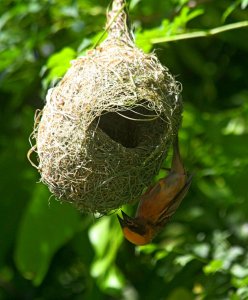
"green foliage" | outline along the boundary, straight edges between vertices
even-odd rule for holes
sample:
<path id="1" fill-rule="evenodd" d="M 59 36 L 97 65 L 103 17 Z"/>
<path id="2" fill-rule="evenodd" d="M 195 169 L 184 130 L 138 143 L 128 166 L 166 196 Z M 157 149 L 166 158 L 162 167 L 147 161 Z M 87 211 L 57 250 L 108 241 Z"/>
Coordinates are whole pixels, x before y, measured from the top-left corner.
<path id="1" fill-rule="evenodd" d="M 76 53 L 72 48 L 66 47 L 60 51 L 49 58 L 46 65 L 43 69 L 43 72 L 49 71 L 47 75 L 43 81 L 44 88 L 47 89 L 49 85 L 52 81 L 61 79 L 67 70 L 70 66 L 70 61 L 75 58 L 76 54 Z"/>
<path id="2" fill-rule="evenodd" d="M 66 205 L 62 205 L 56 201 L 51 201 L 49 207 L 44 199 L 49 197 L 48 191 L 43 186 L 39 185 L 34 190 L 33 196 L 30 200 L 30 202 L 20 223 L 19 233 L 17 235 L 17 243 L 15 251 L 15 261 L 16 265 L 23 277 L 33 281 L 33 285 L 40 285 L 48 269 L 52 258 L 57 250 L 70 240 L 80 228 L 80 221 L 79 216 L 71 206 Z"/>
<path id="3" fill-rule="evenodd" d="M 172 21 L 168 19 L 164 19 L 159 27 L 145 30 L 144 31 L 140 31 L 136 36 L 136 43 L 138 47 L 142 48 L 145 52 L 149 52 L 151 50 L 152 46 L 152 41 L 155 39 L 168 36 L 168 37 L 179 34 L 185 31 L 187 23 L 191 20 L 203 14 L 204 13 L 203 9 L 196 9 L 192 11 L 189 7 L 183 7 L 178 15 L 176 15 Z"/>
<path id="4" fill-rule="evenodd" d="M 137 44 L 146 52 L 155 50 L 160 59 L 183 84 L 184 111 L 180 139 L 181 152 L 188 170 L 194 174 L 193 184 L 185 200 L 173 219 L 155 239 L 153 243 L 142 247 L 134 247 L 124 240 L 115 215 L 103 217 L 99 219 L 76 212 L 70 205 L 61 204 L 53 199 L 42 183 L 37 183 L 38 175 L 25 158 L 29 147 L 28 138 L 33 126 L 34 109 L 43 107 L 46 90 L 60 80 L 72 60 L 94 46 L 104 34 L 105 10 L 110 2 L 93 0 L 79 1 L 66 0 L 40 1 L 3 0 L 0 6 L 0 126 L 0 168 L 2 173 L 0 187 L 0 299 L 124 299 L 209 300 L 218 299 L 248 300 L 248 256 L 247 252 L 248 232 L 247 172 L 248 162 L 248 79 L 247 0 L 223 1 L 157 0 L 130 0 L 130 14 L 133 21 Z M 165 176 L 166 172 L 163 168 L 155 179 Z M 162 167 L 170 166 L 170 155 Z M 128 207 L 129 213 L 134 214 L 135 207 Z"/>
<path id="5" fill-rule="evenodd" d="M 99 285 L 104 291 L 109 290 L 121 290 L 124 286 L 124 280 L 123 276 L 118 268 L 115 264 L 116 257 L 120 246 L 123 239 L 118 226 L 116 219 L 110 218 L 101 218 L 97 223 L 92 226 L 89 231 L 89 235 L 90 241 L 94 249 L 95 253 L 95 258 L 92 264 L 91 269 L 91 273 L 92 277 L 97 279 Z M 106 238 L 106 232 L 108 232 L 109 236 L 115 239 Z"/>

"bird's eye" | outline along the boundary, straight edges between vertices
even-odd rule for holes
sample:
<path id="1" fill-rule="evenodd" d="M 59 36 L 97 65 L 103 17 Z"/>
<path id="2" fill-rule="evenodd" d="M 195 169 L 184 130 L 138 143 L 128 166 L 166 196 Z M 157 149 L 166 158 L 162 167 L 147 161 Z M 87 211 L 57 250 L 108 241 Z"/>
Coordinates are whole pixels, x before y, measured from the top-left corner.
<path id="1" fill-rule="evenodd" d="M 136 232 L 137 233 L 141 235 L 145 234 L 146 232 L 145 226 L 140 224 L 134 223 L 129 223 L 128 226 L 131 230 Z"/>

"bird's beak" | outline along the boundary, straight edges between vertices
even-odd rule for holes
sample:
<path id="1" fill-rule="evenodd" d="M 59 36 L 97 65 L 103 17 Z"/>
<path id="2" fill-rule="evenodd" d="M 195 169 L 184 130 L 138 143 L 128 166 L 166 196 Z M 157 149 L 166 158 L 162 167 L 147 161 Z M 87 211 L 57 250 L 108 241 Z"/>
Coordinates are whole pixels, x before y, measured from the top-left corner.
<path id="1" fill-rule="evenodd" d="M 117 216 L 122 229 L 124 235 L 127 240 L 136 245 L 144 245 L 148 243 L 151 239 L 144 224 L 140 224 L 139 220 L 136 218 L 129 217 L 127 214 L 122 211 L 121 211 L 123 219 L 118 214 Z"/>
<path id="2" fill-rule="evenodd" d="M 134 219 L 128 216 L 125 212 L 121 211 L 123 219 L 118 215 L 117 216 L 120 224 L 122 228 L 125 227 L 129 226 L 128 225 L 129 222 L 129 224 L 134 222 Z"/>
<path id="3" fill-rule="evenodd" d="M 121 210 L 123 218 L 123 219 L 126 223 L 129 222 L 133 222 L 134 220 L 134 219 L 128 216 L 125 212 Z"/>
<path id="4" fill-rule="evenodd" d="M 118 215 L 117 216 L 118 220 L 122 228 L 125 227 L 125 223 L 123 219 Z"/>

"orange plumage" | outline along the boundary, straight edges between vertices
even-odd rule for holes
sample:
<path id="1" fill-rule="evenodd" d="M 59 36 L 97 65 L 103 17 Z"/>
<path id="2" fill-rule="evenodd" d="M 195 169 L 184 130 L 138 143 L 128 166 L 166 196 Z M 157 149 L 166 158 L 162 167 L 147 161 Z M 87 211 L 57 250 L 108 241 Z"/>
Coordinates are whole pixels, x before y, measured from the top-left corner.
<path id="1" fill-rule="evenodd" d="M 122 211 L 123 219 L 118 216 L 125 238 L 135 245 L 143 245 L 149 243 L 160 229 L 164 226 L 175 212 L 186 194 L 192 181 L 192 176 L 188 176 L 184 168 L 180 155 L 178 143 L 178 139 L 176 136 L 173 146 L 173 155 L 171 167 L 169 173 L 165 178 L 161 179 L 143 195 L 142 194 L 135 218 L 131 218 Z"/>

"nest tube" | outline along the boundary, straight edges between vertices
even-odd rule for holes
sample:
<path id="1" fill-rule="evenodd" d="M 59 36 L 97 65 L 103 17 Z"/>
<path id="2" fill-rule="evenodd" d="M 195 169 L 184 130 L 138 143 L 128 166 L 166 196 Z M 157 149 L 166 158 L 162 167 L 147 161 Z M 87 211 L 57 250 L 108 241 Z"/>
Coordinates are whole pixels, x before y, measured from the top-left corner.
<path id="1" fill-rule="evenodd" d="M 108 38 L 94 49 L 90 50 L 86 55 L 71 62 L 71 66 L 57 86 L 49 90 L 46 97 L 46 103 L 42 111 L 36 119 L 32 136 L 35 142 L 31 152 L 35 149 L 38 159 L 38 169 L 40 173 L 42 182 L 46 184 L 58 200 L 70 202 L 81 211 L 105 214 L 127 203 L 132 203 L 138 199 L 160 168 L 174 136 L 177 132 L 181 121 L 182 103 L 180 94 L 182 86 L 175 80 L 166 67 L 162 66 L 154 54 L 146 54 L 135 46 L 132 35 L 129 30 L 127 13 L 125 9 L 125 1 L 114 0 L 112 8 L 107 15 L 107 24 Z"/>

